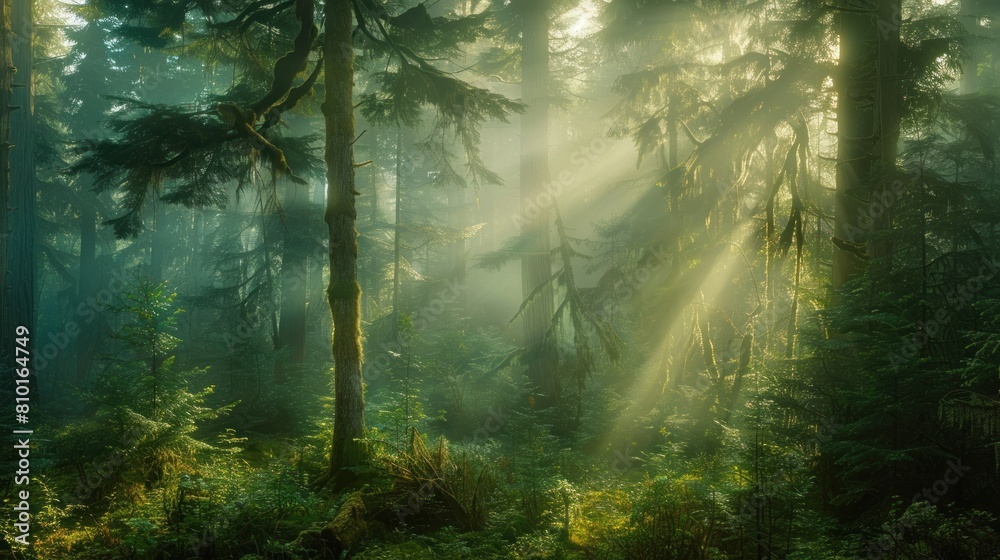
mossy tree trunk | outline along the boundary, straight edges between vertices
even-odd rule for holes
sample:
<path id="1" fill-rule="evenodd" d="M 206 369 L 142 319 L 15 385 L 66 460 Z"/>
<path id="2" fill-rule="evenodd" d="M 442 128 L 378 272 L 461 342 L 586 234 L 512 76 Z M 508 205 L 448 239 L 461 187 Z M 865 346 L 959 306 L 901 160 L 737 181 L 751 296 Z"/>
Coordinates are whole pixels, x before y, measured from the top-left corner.
<path id="1" fill-rule="evenodd" d="M 348 470 L 367 462 L 367 451 L 361 439 L 364 435 L 364 406 L 362 376 L 362 354 L 360 324 L 360 289 L 357 272 L 358 243 L 355 222 L 356 218 L 353 149 L 355 131 L 353 114 L 354 56 L 352 44 L 353 17 L 351 0 L 329 0 L 325 5 L 325 99 L 322 108 L 326 126 L 327 200 L 325 219 L 329 229 L 330 273 L 328 296 L 333 318 L 333 352 L 335 367 L 335 395 L 334 432 L 328 473 L 318 482 L 326 482 L 332 479 L 341 486 L 353 478 Z"/>

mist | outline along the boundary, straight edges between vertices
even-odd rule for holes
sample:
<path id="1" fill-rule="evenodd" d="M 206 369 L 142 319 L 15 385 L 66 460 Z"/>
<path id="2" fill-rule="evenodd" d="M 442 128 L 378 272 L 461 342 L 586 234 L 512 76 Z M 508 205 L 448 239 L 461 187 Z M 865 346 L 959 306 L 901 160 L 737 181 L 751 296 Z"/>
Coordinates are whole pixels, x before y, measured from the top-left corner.
<path id="1" fill-rule="evenodd" d="M 679 0 L 235 0 L 228 2 L 7 0 L 0 3 L 0 224 L 2 391 L 11 445 L 2 459 L 4 512 L 2 556 L 19 559 L 676 559 L 999 558 L 1000 502 L 1000 195 L 996 170 L 1000 122 L 1000 9 L 986 0 L 763 1 Z"/>

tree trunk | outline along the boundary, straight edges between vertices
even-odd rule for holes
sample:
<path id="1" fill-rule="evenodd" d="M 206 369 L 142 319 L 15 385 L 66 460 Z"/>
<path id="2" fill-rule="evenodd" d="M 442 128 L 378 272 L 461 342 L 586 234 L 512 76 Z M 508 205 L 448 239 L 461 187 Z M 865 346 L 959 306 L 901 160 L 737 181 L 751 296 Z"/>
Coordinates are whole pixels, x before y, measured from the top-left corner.
<path id="1" fill-rule="evenodd" d="M 75 342 L 74 356 L 67 360 L 68 367 L 73 369 L 73 379 L 68 380 L 81 389 L 88 381 L 89 372 L 101 338 L 102 315 L 100 310 L 89 303 L 91 298 L 95 298 L 100 287 L 101 272 L 97 267 L 97 249 L 99 214 L 99 203 L 90 191 L 93 187 L 93 178 L 88 173 L 77 178 L 75 188 L 79 201 L 75 210 L 79 213 L 80 248 L 76 303 L 69 314 L 80 323 L 80 333 Z M 92 141 L 101 127 L 101 122 L 110 107 L 110 102 L 99 95 L 109 87 L 107 62 L 110 56 L 105 42 L 106 32 L 95 20 L 88 23 L 77 37 L 75 49 L 85 55 L 77 71 L 83 78 L 74 97 L 78 101 L 68 125 L 80 141 Z"/>
<path id="2" fill-rule="evenodd" d="M 367 462 L 367 451 L 361 439 L 364 435 L 364 406 L 362 376 L 362 355 L 360 321 L 360 288 L 357 276 L 358 241 L 355 226 L 356 218 L 353 157 L 354 125 L 353 107 L 354 57 L 352 42 L 353 17 L 351 0 L 328 0 L 325 6 L 326 29 L 325 40 L 325 98 L 322 109 L 326 123 L 327 203 L 325 220 L 329 227 L 330 275 L 328 294 L 333 320 L 333 353 L 335 365 L 335 391 L 334 432 L 328 473 L 318 482 L 325 482 L 333 478 L 339 487 L 349 483 L 353 477 L 349 469 Z"/>
<path id="3" fill-rule="evenodd" d="M 302 364 L 305 360 L 306 316 L 306 281 L 307 253 L 302 249 L 305 245 L 303 237 L 302 226 L 303 209 L 307 206 L 308 190 L 289 182 L 286 188 L 284 200 L 285 222 L 283 226 L 283 251 L 280 274 L 281 290 L 281 303 L 276 347 L 280 350 L 287 348 L 292 352 L 289 357 L 279 356 L 275 362 L 275 382 L 282 383 L 288 379 L 289 364 Z"/>
<path id="4" fill-rule="evenodd" d="M 676 174 L 671 172 L 679 163 L 679 128 L 677 115 L 679 103 L 678 96 L 674 94 L 669 97 L 666 116 L 667 134 L 667 146 L 665 156 L 664 174 L 668 177 L 668 197 L 669 209 L 672 216 L 671 220 L 682 220 L 680 200 L 681 192 L 683 187 Z M 683 249 L 682 236 L 676 236 L 676 250 L 679 254 Z"/>
<path id="5" fill-rule="evenodd" d="M 857 219 L 865 207 L 874 173 L 876 76 L 878 23 L 872 14 L 844 11 L 839 14 L 840 48 L 837 119 L 838 123 L 838 162 L 836 172 L 835 215 L 835 236 L 849 243 L 862 243 L 870 225 Z M 832 283 L 834 288 L 839 288 L 860 273 L 862 261 L 855 254 L 841 245 L 834 248 Z"/>
<path id="6" fill-rule="evenodd" d="M 875 259 L 879 278 L 885 278 L 891 265 L 892 243 L 891 237 L 885 234 L 891 230 L 893 210 L 892 184 L 897 177 L 898 144 L 900 133 L 900 79 L 898 66 L 900 35 L 900 27 L 902 23 L 901 0 L 879 0 L 878 9 L 879 26 L 878 43 L 878 77 L 876 103 L 876 131 L 879 180 L 870 199 L 869 209 L 874 220 L 873 231 L 880 234 L 869 249 L 870 256 Z"/>
<path id="7" fill-rule="evenodd" d="M 468 291 L 463 288 L 467 282 L 467 274 L 466 241 L 464 237 L 459 237 L 451 246 L 449 261 L 449 275 L 454 283 L 460 287 L 458 299 L 459 306 L 464 310 L 466 306 L 465 295 Z M 450 213 L 450 226 L 460 231 L 469 226 L 466 217 L 469 210 L 467 206 L 467 193 L 466 188 L 460 185 L 452 185 L 448 192 L 448 202 Z"/>
<path id="8" fill-rule="evenodd" d="M 545 190 L 549 181 L 548 150 L 549 130 L 548 124 L 549 38 L 548 0 L 520 0 L 518 4 L 522 24 L 521 45 L 522 100 L 528 107 L 521 119 L 521 137 L 520 186 L 522 218 L 522 234 L 530 239 L 528 254 L 522 257 L 522 296 L 526 299 L 538 286 L 549 282 L 551 275 L 551 246 L 549 220 L 549 207 L 552 202 Z M 554 313 L 553 291 L 547 285 L 526 308 L 522 316 L 525 347 L 529 349 L 528 376 L 549 406 L 559 400 L 560 388 L 554 343 L 544 338 Z"/>
<path id="9" fill-rule="evenodd" d="M 152 211 L 153 215 L 153 224 L 149 231 L 150 239 L 150 248 L 149 257 L 150 261 L 149 276 L 151 280 L 154 284 L 158 284 L 164 281 L 164 272 L 167 255 L 166 256 L 168 241 L 166 211 L 165 204 L 157 200 L 154 202 Z"/>
<path id="10" fill-rule="evenodd" d="M 10 163 L 11 190 L 10 195 L 10 240 L 8 246 L 8 262 L 12 291 L 9 302 L 13 321 L 28 328 L 31 333 L 35 333 L 35 287 L 34 254 L 35 202 L 36 185 L 35 174 L 32 77 L 33 16 L 31 0 L 13 0 L 12 17 L 14 36 L 13 59 L 16 69 L 11 106 L 18 108 L 12 112 L 10 119 L 10 138 L 14 146 Z"/>
<path id="11" fill-rule="evenodd" d="M 398 333 L 399 317 L 401 301 L 400 295 L 401 283 L 400 271 L 401 259 L 401 213 L 402 200 L 401 185 L 402 181 L 401 176 L 402 167 L 401 162 L 401 151 L 402 135 L 401 128 L 397 125 L 395 149 L 395 213 L 393 233 L 393 253 L 394 257 L 393 272 L 392 311 L 391 340 L 395 342 L 399 337 Z"/>
<path id="12" fill-rule="evenodd" d="M 960 83 L 960 93 L 969 94 L 977 92 L 979 88 L 978 79 L 978 63 L 980 58 L 979 47 L 973 40 L 967 47 L 968 51 L 968 58 L 964 61 Z M 981 16 L 979 8 L 974 0 L 962 0 L 960 4 L 960 18 L 966 30 L 970 35 L 978 33 L 980 29 L 978 21 Z"/>
<path id="13" fill-rule="evenodd" d="M 88 307 L 88 299 L 94 297 L 97 290 L 95 281 L 97 277 L 96 264 L 96 211 L 91 207 L 82 208 L 80 218 L 81 240 L 78 279 L 77 305 L 74 310 Z M 75 384 L 78 388 L 82 388 L 86 384 L 91 364 L 99 337 L 100 319 L 99 315 L 89 323 L 81 326 L 81 331 L 77 341 L 76 372 Z"/>
<path id="14" fill-rule="evenodd" d="M 369 190 L 368 197 L 368 223 L 373 232 L 378 227 L 379 219 L 379 194 L 378 167 L 374 162 L 378 161 L 378 131 L 376 127 L 366 127 L 368 140 L 367 156 L 363 159 L 373 162 L 367 166 L 366 179 L 366 185 Z M 368 271 L 363 289 L 362 306 L 362 320 L 371 322 L 373 310 L 378 310 L 378 298 L 381 291 L 381 264 L 378 259 L 379 254 L 373 242 L 368 259 Z"/>
<path id="15" fill-rule="evenodd" d="M 4 395 L 0 396 L 0 403 L 12 402 L 14 379 L 10 372 L 13 363 L 14 347 L 14 338 L 11 334 L 15 328 L 10 303 L 11 278 L 8 273 L 8 263 L 7 246 L 9 234 L 10 170 L 10 119 L 12 95 L 12 72 L 6 70 L 13 67 L 13 40 L 11 28 L 11 0 L 0 0 L 0 277 L 2 277 L 2 290 L 0 298 L 0 329 L 4 334 L 0 340 L 0 373 L 3 377 L 0 383 Z"/>
<path id="16" fill-rule="evenodd" d="M 325 330 L 324 322 L 327 315 L 328 304 L 325 292 L 324 281 L 324 271 L 327 264 L 322 260 L 316 259 L 312 254 L 308 260 L 310 269 L 308 284 L 308 300 L 307 304 L 308 320 L 311 326 L 307 326 L 307 333 L 320 332 Z M 313 189 L 311 199 L 312 211 L 319 212 L 326 205 L 326 184 L 316 184 Z M 320 348 L 311 349 L 310 354 L 326 358 L 330 348 L 325 340 Z"/>
<path id="17" fill-rule="evenodd" d="M 900 120 L 900 96 L 898 68 L 900 29 L 902 22 L 900 0 L 879 0 L 875 14 L 856 12 L 843 12 L 839 15 L 840 37 L 840 74 L 838 88 L 838 159 L 834 235 L 844 241 L 834 249 L 832 286 L 839 288 L 859 274 L 862 268 L 858 253 L 866 253 L 877 265 L 877 277 L 884 278 L 888 271 L 891 242 L 888 236 L 882 235 L 891 229 L 892 201 L 892 184 L 896 177 Z M 874 232 L 874 239 L 865 239 Z"/>

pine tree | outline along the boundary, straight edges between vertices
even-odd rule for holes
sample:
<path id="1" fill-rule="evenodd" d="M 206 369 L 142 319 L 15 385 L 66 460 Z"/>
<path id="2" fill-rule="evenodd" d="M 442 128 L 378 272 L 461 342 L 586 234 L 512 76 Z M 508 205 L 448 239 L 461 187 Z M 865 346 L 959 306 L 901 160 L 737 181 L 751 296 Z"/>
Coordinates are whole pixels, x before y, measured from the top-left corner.
<path id="1" fill-rule="evenodd" d="M 326 217 L 330 238 L 331 278 L 328 293 L 334 318 L 334 357 L 336 365 L 336 431 L 330 471 L 323 482 L 363 462 L 363 412 L 357 271 L 357 251 L 353 148 L 353 24 L 375 56 L 393 60 L 391 71 L 381 73 L 378 80 L 404 87 L 362 100 L 389 119 L 411 122 L 418 107 L 429 104 L 437 109 L 441 126 L 455 128 L 466 151 L 470 173 L 480 177 L 489 175 L 475 154 L 479 126 L 485 119 L 502 118 L 520 106 L 481 89 L 472 87 L 433 67 L 407 40 L 425 45 L 427 53 L 441 47 L 436 27 L 450 24 L 449 18 L 430 19 L 423 4 L 394 16 L 367 4 L 341 3 L 326 6 L 326 25 L 340 24 L 337 42 L 326 36 L 324 58 L 297 84 L 296 75 L 307 70 L 317 34 L 312 2 L 303 0 L 272 9 L 254 3 L 228 21 L 209 25 L 228 32 L 252 32 L 254 22 L 284 21 L 294 39 L 290 50 L 275 60 L 270 89 L 263 91 L 248 72 L 241 87 L 263 92 L 252 98 L 238 88 L 211 109 L 194 110 L 121 98 L 139 117 L 128 113 L 109 122 L 120 138 L 99 142 L 74 170 L 93 174 L 99 191 L 119 187 L 125 213 L 109 221 L 118 236 L 135 236 L 144 228 L 144 209 L 155 195 L 165 202 L 195 206 L 220 205 L 225 199 L 223 188 L 235 181 L 240 189 L 253 181 L 254 166 L 245 165 L 243 146 L 250 147 L 250 164 L 260 158 L 271 170 L 271 187 L 281 177 L 300 183 L 304 180 L 290 164 L 293 160 L 270 130 L 311 91 L 322 69 L 328 98 L 324 102 L 327 131 L 326 145 L 328 184 Z M 154 46 L 169 42 L 178 24 L 165 14 L 140 8 L 131 14 L 128 7 L 108 5 L 108 10 L 122 10 L 143 25 L 125 25 L 120 30 L 133 39 Z M 479 35 L 467 20 L 458 24 L 459 37 L 474 38 Z M 175 190 L 162 195 L 156 192 L 163 184 L 176 184 Z M 148 154 L 162 155 L 150 165 Z"/>
<path id="2" fill-rule="evenodd" d="M 524 222 L 522 233 L 530 242 L 521 261 L 523 298 L 529 301 L 522 318 L 529 376 L 534 382 L 538 392 L 544 397 L 543 403 L 554 404 L 559 401 L 561 391 L 557 360 L 552 338 L 546 336 L 550 320 L 554 313 L 553 296 L 549 283 L 552 274 L 549 206 L 542 199 L 550 180 L 549 171 L 549 50 L 549 22 L 551 15 L 550 1 L 524 1 L 513 4 L 522 27 L 520 40 L 522 100 L 528 107 L 521 119 L 520 195 Z"/>
<path id="3" fill-rule="evenodd" d="M 65 116 L 71 139 L 81 145 L 96 141 L 100 132 L 101 122 L 111 108 L 111 102 L 101 97 L 103 91 L 131 86 L 120 76 L 110 72 L 107 63 L 121 58 L 109 48 L 106 41 L 109 23 L 98 19 L 87 22 L 82 28 L 70 30 L 67 37 L 75 42 L 68 58 L 76 65 L 76 71 L 65 75 L 63 80 L 67 87 L 65 94 L 69 106 L 76 109 Z M 100 287 L 98 264 L 98 216 L 106 211 L 104 202 L 85 193 L 94 185 L 89 175 L 76 176 L 76 192 L 72 199 L 78 215 L 80 243 L 74 312 L 82 305 L 86 309 L 89 298 L 94 298 Z M 73 382 L 78 388 L 86 385 L 101 335 L 103 318 L 94 318 L 81 333 L 75 343 L 76 359 Z"/>

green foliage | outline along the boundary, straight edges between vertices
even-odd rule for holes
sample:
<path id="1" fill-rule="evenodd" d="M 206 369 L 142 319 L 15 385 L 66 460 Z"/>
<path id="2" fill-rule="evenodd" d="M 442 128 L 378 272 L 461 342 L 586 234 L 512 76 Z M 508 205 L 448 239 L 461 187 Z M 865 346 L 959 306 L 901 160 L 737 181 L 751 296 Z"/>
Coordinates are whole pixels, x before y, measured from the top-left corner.
<path id="1" fill-rule="evenodd" d="M 453 458 L 447 442 L 441 437 L 432 449 L 426 446 L 421 435 L 415 429 L 411 431 L 409 449 L 388 460 L 388 471 L 394 479 L 394 492 L 400 496 L 394 509 L 403 525 L 426 523 L 431 519 L 440 521 L 442 515 L 447 515 L 459 529 L 477 531 L 486 526 L 494 488 L 494 476 L 488 465 L 464 453 L 458 458 Z"/>
<path id="2" fill-rule="evenodd" d="M 976 510 L 958 513 L 947 511 L 925 502 L 916 502 L 894 513 L 867 545 L 868 553 L 894 554 L 916 559 L 951 558 L 985 559 L 993 557 L 1000 552 L 1000 538 L 994 528 L 996 520 L 991 514 Z"/>
<path id="3" fill-rule="evenodd" d="M 461 533 L 449 527 L 426 535 L 400 535 L 390 536 L 381 542 L 373 543 L 367 546 L 354 557 L 363 560 L 393 560 L 397 559 L 416 560 L 444 559 L 453 560 L 462 560 L 468 558 L 480 558 L 488 560 L 497 560 L 511 558 L 511 554 L 504 542 L 492 536 L 478 533 Z"/>
<path id="4" fill-rule="evenodd" d="M 75 321 L 103 339 L 91 369 L 69 374 L 88 359 L 88 346 L 72 339 L 40 377 L 54 395 L 32 454 L 33 557 L 79 559 L 241 558 L 245 560 L 438 558 L 679 559 L 996 558 L 1000 553 L 996 474 L 1000 460 L 1000 201 L 996 171 L 1000 102 L 989 88 L 962 95 L 949 91 L 962 71 L 995 83 L 997 51 L 979 17 L 954 18 L 958 3 L 902 1 L 897 75 L 881 76 L 859 105 L 882 116 L 885 79 L 900 85 L 899 161 L 883 162 L 885 131 L 858 140 L 877 171 L 847 194 L 833 188 L 846 167 L 837 158 L 842 17 L 854 8 L 796 0 L 762 2 L 623 0 L 549 2 L 550 44 L 550 172 L 582 137 L 629 139 L 578 176 L 553 210 L 556 271 L 518 303 L 500 270 L 530 254 L 528 236 L 506 234 L 502 192 L 470 205 L 462 188 L 513 178 L 515 128 L 506 119 L 525 109 L 516 96 L 523 11 L 535 1 L 352 2 L 360 136 L 353 141 L 357 169 L 358 280 L 328 281 L 323 168 L 319 161 L 320 29 L 313 33 L 308 2 L 175 3 L 98 0 L 73 9 L 81 25 L 39 25 L 37 98 L 41 273 L 56 280 L 43 285 L 39 339 Z M 327 296 L 357 293 L 363 291 L 365 418 L 372 463 L 356 470 L 357 486 L 336 494 L 307 484 L 329 469 L 329 443 L 337 431 Z M 524 369 L 538 354 L 518 344 L 509 324 L 551 286 L 557 300 L 547 335 L 558 347 L 558 375 L 576 380 L 576 392 L 545 408 L 531 397 Z M 274 374 L 292 353 L 279 340 L 282 302 L 295 281 L 305 284 L 306 359 Z M 87 276 L 146 262 L 165 283 L 140 277 L 88 300 Z M 843 289 L 830 289 L 830 255 L 845 248 L 866 260 Z M 863 203 L 850 232 L 833 231 L 845 199 Z M 120 240 L 82 230 L 85 214 L 109 221 Z M 313 179 L 313 195 L 278 180 Z M 872 35 L 862 51 L 887 55 Z M 80 302 L 99 312 L 82 325 Z M 285 279 L 291 257 L 307 264 Z M 88 234 L 94 263 L 83 265 Z M 465 271 L 468 254 L 481 270 Z"/>
<path id="5" fill-rule="evenodd" d="M 231 131 L 231 126 L 204 109 L 196 111 L 160 104 L 152 104 L 133 99 L 115 98 L 116 102 L 129 109 L 110 120 L 107 125 L 118 136 L 90 144 L 85 157 L 73 166 L 73 172 L 91 174 L 98 192 L 120 190 L 124 214 L 109 221 L 118 237 L 136 237 L 144 225 L 143 211 L 155 196 L 167 203 L 199 208 L 210 207 L 225 208 L 229 197 L 227 189 L 234 184 L 238 193 L 256 183 L 256 163 L 264 147 L 242 140 Z M 298 165 L 296 172 L 303 175 L 317 175 L 320 165 L 311 144 L 315 137 L 274 139 L 269 143 L 281 153 L 282 161 L 292 161 Z M 149 154 L 158 154 L 158 161 L 150 161 Z M 272 163 L 272 172 L 285 171 Z"/>
<path id="6" fill-rule="evenodd" d="M 656 557 L 665 553 L 677 558 L 721 558 L 721 553 L 716 547 L 719 539 L 718 516 L 720 507 L 713 492 L 708 491 L 695 480 L 681 481 L 658 478 L 647 483 L 643 492 L 634 502 L 628 529 L 619 542 L 613 538 L 609 539 L 613 550 L 622 555 L 637 555 L 643 557 Z"/>
<path id="7" fill-rule="evenodd" d="M 279 462 L 273 462 L 266 468 L 253 468 L 244 461 L 224 456 L 200 463 L 197 473 L 182 475 L 165 480 L 157 487 L 143 493 L 141 500 L 133 504 L 120 506 L 99 516 L 95 527 L 89 530 L 77 524 L 52 527 L 34 547 L 41 557 L 151 559 L 172 555 L 202 556 L 211 554 L 236 557 L 261 548 L 252 542 L 270 545 L 271 540 L 291 542 L 301 527 L 327 512 L 322 502 L 307 489 L 302 476 Z M 62 520 L 74 519 L 80 513 L 69 509 L 63 511 Z"/>
<path id="8" fill-rule="evenodd" d="M 143 277 L 136 277 L 131 285 L 126 286 L 118 301 L 110 305 L 120 322 L 113 336 L 115 353 L 104 356 L 101 370 L 90 387 L 83 395 L 85 406 L 83 418 L 67 426 L 58 436 L 61 463 L 79 473 L 76 492 L 78 498 L 87 502 L 102 500 L 123 503 L 140 499 L 142 493 L 180 475 L 193 472 L 199 456 L 220 451 L 217 447 L 193 436 L 200 425 L 226 412 L 225 408 L 212 409 L 204 405 L 212 390 L 211 386 L 196 391 L 191 386 L 196 377 L 204 374 L 204 369 L 185 370 L 177 367 L 174 356 L 180 341 L 175 335 L 177 317 L 182 311 L 173 305 L 174 294 L 169 292 L 165 284 L 155 284 Z"/>

